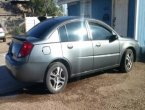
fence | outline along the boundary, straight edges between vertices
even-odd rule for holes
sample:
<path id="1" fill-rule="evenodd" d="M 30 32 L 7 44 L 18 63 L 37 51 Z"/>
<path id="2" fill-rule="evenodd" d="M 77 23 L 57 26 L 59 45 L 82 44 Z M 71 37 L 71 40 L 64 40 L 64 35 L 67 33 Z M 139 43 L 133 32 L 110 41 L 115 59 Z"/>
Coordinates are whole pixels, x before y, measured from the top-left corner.
<path id="1" fill-rule="evenodd" d="M 20 34 L 25 32 L 25 21 L 24 23 L 25 19 L 19 16 L 0 16 L 0 23 L 3 27 L 6 33 L 9 34 L 15 35 Z"/>
<path id="2" fill-rule="evenodd" d="M 40 21 L 39 22 L 38 17 L 24 17 L 26 18 L 19 16 L 7 16 L 9 15 L 5 16 L 1 16 L 0 14 L 0 23 L 3 27 L 6 33 L 13 35 L 23 34 L 24 33 L 31 29 L 33 26 L 37 25 Z M 53 17 L 50 16 L 46 18 L 48 18 L 48 19 Z"/>
<path id="3" fill-rule="evenodd" d="M 40 20 L 39 22 L 38 17 L 25 17 L 25 28 L 26 32 L 39 23 L 40 23 Z M 52 18 L 52 16 L 48 16 L 50 17 L 47 17 L 47 19 Z"/>

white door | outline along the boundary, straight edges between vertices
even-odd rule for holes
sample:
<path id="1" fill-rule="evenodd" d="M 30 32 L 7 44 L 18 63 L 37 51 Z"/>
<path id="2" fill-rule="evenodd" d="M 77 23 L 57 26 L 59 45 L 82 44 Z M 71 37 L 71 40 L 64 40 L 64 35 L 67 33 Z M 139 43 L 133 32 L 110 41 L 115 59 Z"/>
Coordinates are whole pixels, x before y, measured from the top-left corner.
<path id="1" fill-rule="evenodd" d="M 129 0 L 113 0 L 113 27 L 119 34 L 123 36 L 127 36 L 128 21 L 128 6 Z"/>

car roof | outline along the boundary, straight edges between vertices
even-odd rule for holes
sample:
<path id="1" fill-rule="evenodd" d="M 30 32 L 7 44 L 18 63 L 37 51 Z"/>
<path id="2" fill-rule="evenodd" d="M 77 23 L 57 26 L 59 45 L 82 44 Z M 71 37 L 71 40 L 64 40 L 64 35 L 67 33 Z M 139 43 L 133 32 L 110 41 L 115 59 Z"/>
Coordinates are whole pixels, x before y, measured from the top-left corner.
<path id="1" fill-rule="evenodd" d="M 75 19 L 79 19 L 81 17 L 73 16 L 62 16 L 60 17 L 55 17 L 47 19 L 49 20 L 54 20 L 60 22 L 62 22 Z"/>
<path id="2" fill-rule="evenodd" d="M 108 28 L 111 28 L 112 29 L 110 26 L 102 21 L 98 20 L 99 19 L 88 18 L 77 16 L 62 16 L 60 17 L 56 17 L 50 18 L 45 20 L 44 22 L 48 23 L 52 22 L 51 23 L 56 25 L 54 26 L 57 26 L 64 23 L 68 21 L 79 20 L 86 20 L 95 22 Z"/>
<path id="3" fill-rule="evenodd" d="M 56 17 L 50 18 L 45 20 L 44 22 L 48 22 L 46 23 L 52 22 L 56 25 L 59 25 L 64 23 L 65 22 L 75 20 L 90 20 L 98 23 L 108 27 L 108 26 L 110 26 L 105 23 L 97 19 L 89 18 L 82 17 L 78 16 L 62 16 L 60 17 Z"/>
<path id="4" fill-rule="evenodd" d="M 61 23 L 72 20 L 91 20 L 99 22 L 102 22 L 99 20 L 94 19 L 90 18 L 86 18 L 77 16 L 63 16 L 59 17 L 56 17 L 50 18 L 44 21 L 49 21 L 50 23 L 51 20 L 57 24 Z"/>
<path id="5" fill-rule="evenodd" d="M 49 19 L 48 18 L 48 22 L 50 20 L 52 20 L 52 22 L 57 22 L 55 23 L 56 25 L 63 24 L 65 22 L 73 20 L 86 20 L 95 22 L 103 26 L 112 30 L 117 34 L 113 29 L 113 28 L 109 26 L 109 25 L 102 21 L 97 19 L 89 18 L 82 17 L 76 16 L 64 16 L 60 17 L 56 17 Z"/>
<path id="6" fill-rule="evenodd" d="M 71 16 L 63 16 L 61 17 L 56 17 L 50 18 L 45 20 L 44 22 L 49 23 L 50 22 L 56 24 L 54 25 L 58 25 L 64 22 L 71 20 L 79 19 L 79 17 Z"/>

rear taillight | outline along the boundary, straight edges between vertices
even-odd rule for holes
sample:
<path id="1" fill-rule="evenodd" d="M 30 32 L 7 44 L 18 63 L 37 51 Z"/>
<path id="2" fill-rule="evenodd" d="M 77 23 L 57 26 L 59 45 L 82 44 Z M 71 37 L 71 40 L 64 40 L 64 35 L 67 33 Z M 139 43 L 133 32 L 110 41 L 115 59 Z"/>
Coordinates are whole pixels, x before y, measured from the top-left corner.
<path id="1" fill-rule="evenodd" d="M 27 41 L 23 43 L 22 48 L 21 48 L 19 53 L 18 56 L 19 57 L 25 57 L 29 55 L 33 47 L 33 44 Z"/>

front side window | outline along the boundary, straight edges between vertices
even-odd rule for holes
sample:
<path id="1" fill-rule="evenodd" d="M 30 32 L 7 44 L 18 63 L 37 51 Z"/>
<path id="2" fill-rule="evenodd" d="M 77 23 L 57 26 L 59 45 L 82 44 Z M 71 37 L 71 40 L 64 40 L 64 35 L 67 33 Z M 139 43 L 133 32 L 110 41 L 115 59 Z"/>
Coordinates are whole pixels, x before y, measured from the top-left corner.
<path id="1" fill-rule="evenodd" d="M 109 31 L 109 30 L 102 26 L 97 24 L 98 23 L 90 22 L 89 23 L 90 31 L 92 35 L 94 41 L 95 40 L 107 40 L 113 35 L 112 32 Z"/>
<path id="2" fill-rule="evenodd" d="M 87 41 L 88 39 L 88 35 L 85 24 L 84 22 L 78 21 L 79 22 L 74 22 L 67 24 L 66 25 L 67 32 L 69 41 Z"/>

